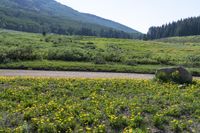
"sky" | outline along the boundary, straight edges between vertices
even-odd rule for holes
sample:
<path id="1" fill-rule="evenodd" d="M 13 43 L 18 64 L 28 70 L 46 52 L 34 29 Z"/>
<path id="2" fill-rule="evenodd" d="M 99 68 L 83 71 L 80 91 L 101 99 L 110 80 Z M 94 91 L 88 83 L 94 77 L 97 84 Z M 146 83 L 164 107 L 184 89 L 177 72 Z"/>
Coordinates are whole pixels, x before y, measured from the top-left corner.
<path id="1" fill-rule="evenodd" d="M 118 22 L 139 31 L 143 33 L 146 33 L 151 26 L 157 26 L 181 19 L 181 18 L 185 18 L 195 16 L 200 16 L 200 0 L 57 0 L 57 1 L 70 7 L 81 12 L 93 14 L 98 16 Z"/>

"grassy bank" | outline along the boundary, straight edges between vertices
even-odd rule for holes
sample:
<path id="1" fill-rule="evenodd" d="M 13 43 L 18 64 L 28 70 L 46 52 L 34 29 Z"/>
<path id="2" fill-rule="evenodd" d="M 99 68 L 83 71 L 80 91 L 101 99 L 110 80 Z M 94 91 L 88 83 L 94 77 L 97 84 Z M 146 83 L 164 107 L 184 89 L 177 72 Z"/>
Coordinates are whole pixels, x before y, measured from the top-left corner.
<path id="1" fill-rule="evenodd" d="M 159 65 L 138 65 L 132 66 L 121 64 L 116 63 L 104 64 L 97 64 L 90 62 L 75 62 L 57 61 L 53 61 L 43 60 L 41 61 L 26 61 L 14 62 L 2 64 L 0 64 L 0 69 L 17 69 L 36 70 L 48 70 L 67 71 L 83 71 L 106 72 L 113 72 L 136 73 L 154 73 L 156 70 L 157 69 L 165 66 Z"/>
<path id="2" fill-rule="evenodd" d="M 28 61 L 12 62 L 8 63 L 0 64 L 0 69 L 16 69 L 35 70 L 43 70 L 70 71 L 84 71 L 103 72 L 113 72 L 132 73 L 140 73 L 153 74 L 155 73 L 157 69 L 165 67 L 171 67 L 168 65 L 159 65 L 161 64 L 155 65 L 136 65 L 132 66 L 123 64 L 115 63 L 100 64 L 96 64 L 92 62 L 84 62 L 58 61 L 38 60 L 34 61 Z M 200 68 L 188 67 L 187 68 L 193 75 L 194 76 L 200 76 Z"/>

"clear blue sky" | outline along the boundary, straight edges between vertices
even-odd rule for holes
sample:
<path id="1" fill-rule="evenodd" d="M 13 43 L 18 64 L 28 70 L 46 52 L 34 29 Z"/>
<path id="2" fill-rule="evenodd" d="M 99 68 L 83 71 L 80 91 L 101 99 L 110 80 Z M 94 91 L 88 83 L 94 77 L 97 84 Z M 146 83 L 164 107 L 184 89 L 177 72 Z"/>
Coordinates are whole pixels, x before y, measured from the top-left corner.
<path id="1" fill-rule="evenodd" d="M 81 12 L 89 13 L 115 21 L 121 23 L 139 31 L 145 33 L 147 32 L 149 27 L 152 26 L 157 26 L 183 18 L 185 18 L 193 16 L 199 16 L 200 14 L 200 0 L 56 0 L 59 2 L 66 5 L 71 7 Z"/>

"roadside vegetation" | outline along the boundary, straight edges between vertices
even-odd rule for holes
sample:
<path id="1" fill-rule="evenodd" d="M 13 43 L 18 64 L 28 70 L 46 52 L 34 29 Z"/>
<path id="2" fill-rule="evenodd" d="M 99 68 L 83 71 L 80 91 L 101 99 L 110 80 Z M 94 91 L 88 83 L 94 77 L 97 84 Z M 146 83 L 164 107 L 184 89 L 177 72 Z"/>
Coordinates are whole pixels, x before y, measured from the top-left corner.
<path id="1" fill-rule="evenodd" d="M 200 46 L 199 42 L 200 38 L 199 36 L 189 37 L 171 38 L 152 41 L 146 41 L 123 39 L 113 39 L 92 37 L 78 36 L 68 36 L 49 34 L 45 35 L 11 31 L 4 30 L 0 30 L 0 68 L 30 69 L 59 70 L 102 71 L 125 72 L 133 72 L 154 73 L 155 69 L 162 67 L 182 65 L 189 69 L 194 75 L 200 75 L 200 73 L 198 69 L 200 65 L 200 55 L 199 57 Z"/>
<path id="2" fill-rule="evenodd" d="M 24 78 L 0 77 L 0 132 L 61 132 L 65 131 L 70 132 L 125 132 L 163 132 L 200 132 L 199 128 L 200 118 L 200 100 L 199 102 L 200 94 L 200 82 L 196 81 L 192 84 L 180 87 L 179 85 L 171 83 L 163 83 L 147 80 L 114 79 L 80 79 L 32 78 Z"/>

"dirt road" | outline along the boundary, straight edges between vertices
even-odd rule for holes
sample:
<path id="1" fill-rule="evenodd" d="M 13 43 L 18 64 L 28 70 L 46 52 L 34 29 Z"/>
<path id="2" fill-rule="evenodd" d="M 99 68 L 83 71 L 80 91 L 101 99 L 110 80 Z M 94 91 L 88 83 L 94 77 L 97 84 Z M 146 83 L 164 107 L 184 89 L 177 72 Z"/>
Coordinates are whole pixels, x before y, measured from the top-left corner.
<path id="1" fill-rule="evenodd" d="M 23 76 L 40 77 L 58 77 L 75 78 L 129 78 L 146 79 L 151 79 L 155 76 L 151 74 L 145 74 L 127 73 L 120 73 L 102 72 L 82 72 L 64 71 L 49 71 L 31 70 L 10 70 L 0 69 L 0 76 Z"/>

